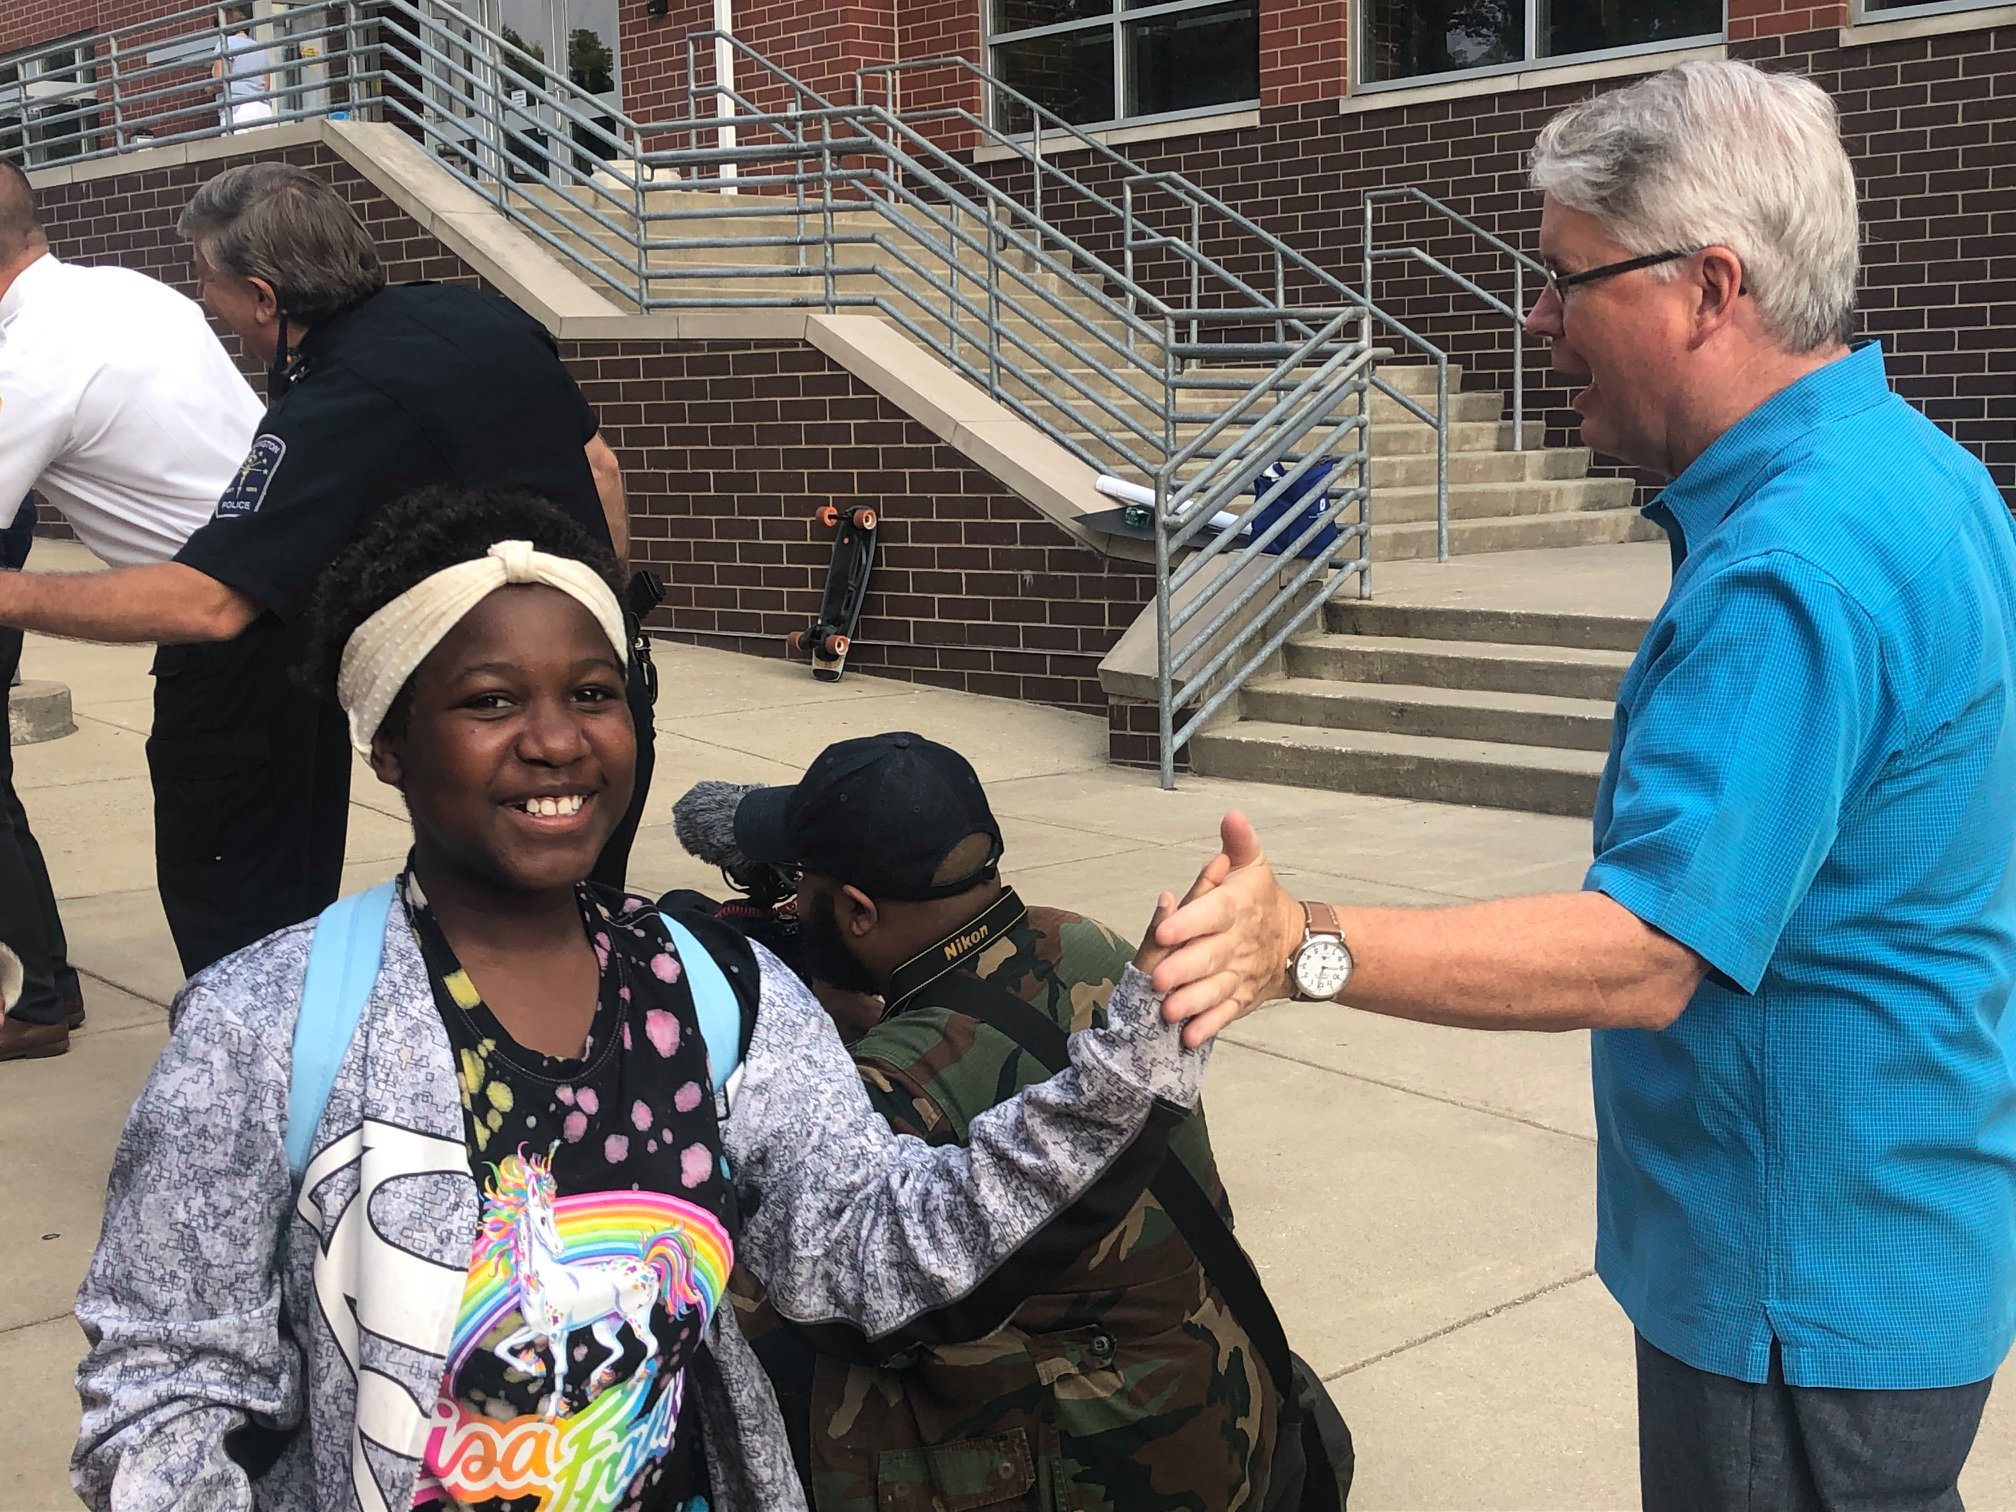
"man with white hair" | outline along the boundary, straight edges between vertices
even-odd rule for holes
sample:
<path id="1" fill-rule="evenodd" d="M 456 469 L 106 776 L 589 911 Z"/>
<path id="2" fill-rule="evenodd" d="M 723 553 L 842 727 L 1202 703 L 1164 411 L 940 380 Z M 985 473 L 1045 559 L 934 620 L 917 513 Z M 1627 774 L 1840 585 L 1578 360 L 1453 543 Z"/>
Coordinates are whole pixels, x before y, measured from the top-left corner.
<path id="1" fill-rule="evenodd" d="M 2016 1320 L 2016 824 L 2016 528 L 1982 466 L 1888 389 L 1880 347 L 1849 344 L 1859 248 L 1855 188 L 1831 101 L 1809 81 L 1720 62 L 1686 64 L 1566 111 L 1543 130 L 1531 159 L 1549 282 L 1529 318 L 1563 371 L 1587 379 L 1573 401 L 1589 445 L 1674 479 L 1648 511 L 1672 536 L 1674 583 L 1621 687 L 1583 892 L 1419 911 L 1301 904 L 1277 885 L 1243 816 L 1228 816 L 1210 890 L 1157 930 L 1174 952 L 1154 976 L 1194 1042 L 1283 991 L 1421 1021 L 1483 1029 L 1590 1029 L 1598 1124 L 1598 1272 L 1636 1326 L 1642 1491 L 1648 1508 L 1959 1508 L 1958 1479 Z"/>

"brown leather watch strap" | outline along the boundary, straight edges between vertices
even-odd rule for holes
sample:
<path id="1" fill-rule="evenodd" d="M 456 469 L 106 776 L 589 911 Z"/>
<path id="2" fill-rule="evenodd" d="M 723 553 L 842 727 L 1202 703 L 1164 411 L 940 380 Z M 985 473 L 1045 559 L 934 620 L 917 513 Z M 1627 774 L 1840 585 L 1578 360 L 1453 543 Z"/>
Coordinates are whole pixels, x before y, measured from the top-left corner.
<path id="1" fill-rule="evenodd" d="M 1342 937 L 1343 933 L 1341 923 L 1334 908 L 1329 903 L 1303 901 L 1302 906 L 1305 913 L 1306 926 L 1310 934 L 1328 934 Z"/>

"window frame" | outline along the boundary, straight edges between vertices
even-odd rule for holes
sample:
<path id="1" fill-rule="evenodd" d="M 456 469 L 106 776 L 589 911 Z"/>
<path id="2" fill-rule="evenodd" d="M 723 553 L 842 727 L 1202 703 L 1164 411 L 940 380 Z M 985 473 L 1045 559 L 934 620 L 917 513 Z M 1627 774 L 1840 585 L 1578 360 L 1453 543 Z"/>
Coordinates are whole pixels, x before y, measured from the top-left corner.
<path id="1" fill-rule="evenodd" d="M 1848 23 L 1852 26 L 1880 24 L 1885 22 L 1964 14 L 1975 11 L 2005 8 L 2010 0 L 1921 0 L 1917 3 L 1886 7 L 1873 6 L 1866 0 L 1851 0 Z"/>
<path id="2" fill-rule="evenodd" d="M 1369 29 L 1373 20 L 1370 0 L 1350 0 L 1354 17 L 1351 41 L 1351 89 L 1354 94 L 1371 94 L 1473 79 L 1481 79 L 1650 56 L 1673 51 L 1687 50 L 1727 42 L 1727 0 L 1722 1 L 1722 26 L 1718 31 L 1680 38 L 1554 55 L 1539 54 L 1539 0 L 1523 0 L 1522 58 L 1506 62 L 1375 80 L 1365 78 L 1365 66 L 1371 55 Z M 1933 0 L 1937 6 L 2003 3 L 2007 0 Z"/>
<path id="3" fill-rule="evenodd" d="M 1131 24 L 1223 6 L 1228 0 L 1160 0 L 1128 9 L 1125 0 L 1108 0 L 1109 13 L 998 33 L 993 30 L 993 0 L 982 0 L 982 47 L 990 77 L 1002 77 L 995 63 L 995 48 L 1000 44 L 1107 28 L 1113 35 L 1113 100 L 1117 114 L 1094 121 L 1069 123 L 1079 131 L 1087 133 L 1205 118 L 1256 108 L 1261 102 L 1257 88 L 1252 96 L 1175 111 L 1133 115 L 1124 113 L 1129 83 L 1125 29 Z M 991 87 L 987 91 L 984 118 L 993 132 L 1007 140 L 1030 141 L 1034 131 L 1014 131 L 1001 124 L 998 108 L 1003 102 Z M 1264 0 L 1253 0 L 1257 24 Z M 1257 86 L 1260 57 L 1257 46 L 1254 62 Z"/>
<path id="4" fill-rule="evenodd" d="M 57 165 L 94 153 L 106 127 L 99 115 L 105 104 L 98 92 L 100 63 L 93 33 L 79 32 L 37 43 L 0 56 L 0 68 L 12 72 L 14 78 L 0 88 L 0 135 L 18 139 L 16 161 L 24 170 Z M 51 156 L 36 140 L 37 117 L 46 114 L 95 117 L 89 128 L 93 141 L 76 143 L 73 151 Z M 69 108 L 38 105 L 33 86 L 53 73 L 73 73 L 81 75 L 60 87 L 65 98 L 73 88 L 89 88 L 89 95 L 78 96 Z M 51 57 L 65 52 L 72 54 L 71 60 L 54 69 L 45 66 Z"/>

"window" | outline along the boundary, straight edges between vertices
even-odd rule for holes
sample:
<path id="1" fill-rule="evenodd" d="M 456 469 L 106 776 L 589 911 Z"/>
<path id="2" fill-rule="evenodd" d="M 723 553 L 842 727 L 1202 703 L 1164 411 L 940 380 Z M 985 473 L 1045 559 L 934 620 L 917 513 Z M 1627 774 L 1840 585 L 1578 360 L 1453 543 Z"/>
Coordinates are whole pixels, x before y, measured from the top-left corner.
<path id="1" fill-rule="evenodd" d="M 97 150 L 100 124 L 90 41 L 69 40 L 0 61 L 0 154 L 33 167 L 83 155 Z"/>
<path id="2" fill-rule="evenodd" d="M 991 71 L 1009 87 L 1074 125 L 1098 125 L 1128 119 L 1180 116 L 1257 102 L 1259 91 L 1258 0 L 991 0 L 989 7 Z M 1005 94 L 993 102 L 996 128 L 1013 133 L 1031 130 L 1030 110 Z"/>
<path id="3" fill-rule="evenodd" d="M 1851 11 L 1851 19 L 1862 22 L 1928 15 L 1938 15 L 1982 9 L 2007 3 L 2007 0 L 1857 0 Z"/>
<path id="4" fill-rule="evenodd" d="M 1363 0 L 1361 79 L 1367 84 L 1418 79 L 1455 72 L 1526 67 L 1534 64 L 1716 38 L 1723 30 L 1722 0 Z"/>

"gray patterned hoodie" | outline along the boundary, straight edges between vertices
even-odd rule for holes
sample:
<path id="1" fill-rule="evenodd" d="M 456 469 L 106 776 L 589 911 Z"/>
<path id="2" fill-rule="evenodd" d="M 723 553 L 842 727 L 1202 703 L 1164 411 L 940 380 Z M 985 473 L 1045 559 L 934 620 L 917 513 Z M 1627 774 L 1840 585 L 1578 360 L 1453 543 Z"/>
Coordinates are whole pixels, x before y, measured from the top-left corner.
<path id="1" fill-rule="evenodd" d="M 91 1348 L 77 1375 L 84 1415 L 71 1475 L 82 1500 L 94 1508 L 306 1511 L 354 1504 L 365 1512 L 410 1508 L 479 1216 L 455 1071 L 426 971 L 402 912 L 393 910 L 380 973 L 323 1115 L 298 1197 L 283 1152 L 292 1035 L 313 924 L 282 931 L 198 974 L 177 999 L 174 1030 L 127 1123 L 112 1172 L 102 1235 L 76 1306 Z M 1145 1127 L 1157 1102 L 1188 1108 L 1200 1086 L 1206 1055 L 1183 1050 L 1142 977 L 1131 970 L 1111 1001 L 1108 1026 L 1072 1037 L 1073 1068 L 980 1117 L 967 1147 L 933 1147 L 893 1133 L 871 1107 L 828 1016 L 790 973 L 758 946 L 762 977 L 758 1018 L 722 1136 L 744 1218 L 737 1253 L 787 1316 L 804 1323 L 845 1322 L 875 1338 L 972 1293 L 1017 1248 L 1085 1191 Z M 773 1393 L 726 1305 L 690 1370 L 719 1512 L 791 1512 L 804 1507 Z M 249 1427 L 292 1434 L 273 1468 L 252 1480 L 226 1441 Z"/>

